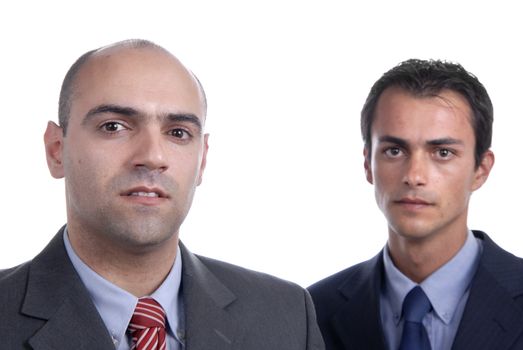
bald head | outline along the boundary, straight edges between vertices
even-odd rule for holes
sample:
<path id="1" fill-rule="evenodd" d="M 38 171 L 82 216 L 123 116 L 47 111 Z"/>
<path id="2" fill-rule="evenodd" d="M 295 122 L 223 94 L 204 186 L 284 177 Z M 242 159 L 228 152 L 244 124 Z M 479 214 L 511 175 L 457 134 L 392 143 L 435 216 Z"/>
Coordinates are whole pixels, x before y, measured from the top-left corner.
<path id="1" fill-rule="evenodd" d="M 101 68 L 101 70 L 107 72 L 108 70 L 115 69 L 120 65 L 126 65 L 133 64 L 133 61 L 127 59 L 131 55 L 136 56 L 137 52 L 147 52 L 149 57 L 163 58 L 163 63 L 170 61 L 171 65 L 164 65 L 164 68 L 168 66 L 177 70 L 179 76 L 172 77 L 192 80 L 198 91 L 199 98 L 203 109 L 203 113 L 200 117 L 205 120 L 207 105 L 205 93 L 203 87 L 195 75 L 182 64 L 177 58 L 164 48 L 148 40 L 136 39 L 132 39 L 119 42 L 93 50 L 87 52 L 78 58 L 68 71 L 63 81 L 60 93 L 59 102 L 59 123 L 62 128 L 65 136 L 70 117 L 72 105 L 79 92 L 79 87 L 82 83 L 82 79 L 88 77 L 92 72 L 93 66 Z M 149 63 L 156 64 L 155 60 L 149 60 Z"/>

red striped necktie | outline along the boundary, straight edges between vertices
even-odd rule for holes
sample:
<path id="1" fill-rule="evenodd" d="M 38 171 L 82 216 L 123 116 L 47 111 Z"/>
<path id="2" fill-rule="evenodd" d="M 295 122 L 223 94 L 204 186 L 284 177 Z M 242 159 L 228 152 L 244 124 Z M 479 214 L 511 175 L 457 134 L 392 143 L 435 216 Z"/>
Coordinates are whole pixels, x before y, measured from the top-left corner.
<path id="1" fill-rule="evenodd" d="M 140 298 L 130 322 L 128 329 L 131 332 L 132 342 L 131 350 L 166 350 L 165 313 L 162 307 L 153 299 L 148 297 Z"/>

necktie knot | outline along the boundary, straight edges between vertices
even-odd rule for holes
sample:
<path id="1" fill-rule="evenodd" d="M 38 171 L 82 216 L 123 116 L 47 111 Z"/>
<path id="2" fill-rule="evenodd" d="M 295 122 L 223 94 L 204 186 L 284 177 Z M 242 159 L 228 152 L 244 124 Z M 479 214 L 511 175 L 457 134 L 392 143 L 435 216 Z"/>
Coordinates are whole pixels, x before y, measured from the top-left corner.
<path id="1" fill-rule="evenodd" d="M 428 298 L 420 286 L 415 286 L 407 295 L 404 300 L 403 305 L 403 314 L 406 321 L 412 322 L 421 323 L 425 315 L 431 310 L 431 306 L 430 302 Z"/>
<path id="2" fill-rule="evenodd" d="M 148 297 L 144 297 L 139 299 L 128 328 L 132 338 L 132 349 L 141 350 L 149 349 L 154 350 L 166 349 L 165 318 L 165 313 L 162 307 L 153 299 Z"/>

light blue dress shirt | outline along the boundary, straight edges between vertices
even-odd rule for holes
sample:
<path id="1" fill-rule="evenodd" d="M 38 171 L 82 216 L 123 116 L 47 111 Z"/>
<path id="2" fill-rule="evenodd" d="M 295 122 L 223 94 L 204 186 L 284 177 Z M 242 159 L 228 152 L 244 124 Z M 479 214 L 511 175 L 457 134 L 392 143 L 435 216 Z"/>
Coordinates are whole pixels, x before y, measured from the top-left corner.
<path id="1" fill-rule="evenodd" d="M 451 349 L 469 294 L 471 282 L 476 271 L 482 249 L 481 240 L 475 238 L 472 232 L 468 230 L 468 234 L 465 244 L 452 259 L 442 266 L 419 284 L 429 299 L 433 308 L 423 320 L 431 345 L 431 349 L 444 350 Z M 396 350 L 399 346 L 403 329 L 402 306 L 403 301 L 408 292 L 417 285 L 396 268 L 391 259 L 386 245 L 383 252 L 385 272 L 385 282 L 380 295 L 380 307 L 381 317 L 387 348 L 391 350 Z"/>
<path id="2" fill-rule="evenodd" d="M 138 298 L 106 280 L 83 262 L 75 252 L 70 243 L 66 229 L 63 237 L 67 253 L 74 267 L 88 291 L 97 309 L 109 332 L 117 350 L 129 350 L 131 343 L 130 336 L 126 331 L 138 301 Z M 173 267 L 164 281 L 156 291 L 150 295 L 162 306 L 166 313 L 167 349 L 172 350 L 180 350 L 184 348 L 184 342 L 183 305 L 180 290 L 182 265 L 179 246 Z"/>

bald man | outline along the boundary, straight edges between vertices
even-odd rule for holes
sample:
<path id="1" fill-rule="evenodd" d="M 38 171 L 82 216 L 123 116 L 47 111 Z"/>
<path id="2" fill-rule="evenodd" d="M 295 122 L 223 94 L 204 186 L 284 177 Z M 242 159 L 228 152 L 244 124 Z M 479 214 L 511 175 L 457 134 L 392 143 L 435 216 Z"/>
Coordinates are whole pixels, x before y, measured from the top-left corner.
<path id="1" fill-rule="evenodd" d="M 0 341 L 2 349 L 170 349 L 280 349 L 285 350 L 324 349 L 316 321 L 309 293 L 297 285 L 266 275 L 192 254 L 179 240 L 179 229 L 190 208 L 196 187 L 201 183 L 208 149 L 208 136 L 205 132 L 206 102 L 203 88 L 193 74 L 166 50 L 148 41 L 130 40 L 87 52 L 72 65 L 63 82 L 59 106 L 59 125 L 49 121 L 44 137 L 48 167 L 53 178 L 65 178 L 67 221 L 44 250 L 30 262 L 0 272 Z"/>

